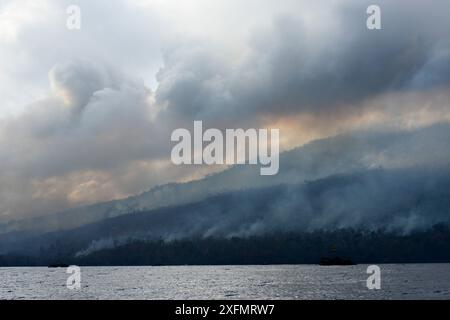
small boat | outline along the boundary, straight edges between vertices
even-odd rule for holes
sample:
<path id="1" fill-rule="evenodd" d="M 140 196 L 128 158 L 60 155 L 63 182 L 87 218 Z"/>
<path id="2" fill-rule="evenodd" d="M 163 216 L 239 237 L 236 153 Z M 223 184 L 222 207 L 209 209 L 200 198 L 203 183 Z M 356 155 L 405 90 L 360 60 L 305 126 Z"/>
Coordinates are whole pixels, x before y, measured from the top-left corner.
<path id="1" fill-rule="evenodd" d="M 320 260 L 319 265 L 324 266 L 344 266 L 355 265 L 355 264 L 352 260 L 348 258 L 340 257 L 337 253 L 337 246 L 335 245 L 331 245 L 329 250 L 330 252 L 328 257 L 322 257 Z"/>
<path id="2" fill-rule="evenodd" d="M 66 268 L 70 266 L 67 264 L 60 264 L 56 263 L 54 264 L 50 264 L 49 263 L 48 268 Z"/>

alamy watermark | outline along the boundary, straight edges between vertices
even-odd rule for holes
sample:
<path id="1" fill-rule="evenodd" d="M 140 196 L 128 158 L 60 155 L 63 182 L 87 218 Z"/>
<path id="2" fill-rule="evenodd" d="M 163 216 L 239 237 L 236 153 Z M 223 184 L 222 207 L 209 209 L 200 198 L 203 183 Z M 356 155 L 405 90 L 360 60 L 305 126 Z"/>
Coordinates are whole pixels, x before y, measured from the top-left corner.
<path id="1" fill-rule="evenodd" d="M 366 273 L 371 275 L 367 278 L 366 285 L 369 290 L 377 289 L 376 290 L 382 289 L 381 288 L 381 270 L 379 266 L 375 265 L 371 265 L 367 267 L 367 269 Z"/>
<path id="2" fill-rule="evenodd" d="M 226 129 L 224 135 L 220 129 L 210 128 L 203 132 L 203 125 L 202 121 L 194 121 L 193 138 L 189 129 L 180 128 L 173 131 L 171 137 L 171 142 L 178 142 L 173 148 L 171 154 L 171 159 L 173 163 L 177 165 L 186 164 L 204 164 L 208 165 L 221 164 L 233 165 L 234 164 L 261 164 L 260 175 L 274 175 L 278 173 L 279 169 L 279 129 L 270 129 L 270 137 L 269 134 L 269 129 Z"/>
<path id="3" fill-rule="evenodd" d="M 367 29 L 372 30 L 380 30 L 381 28 L 381 8 L 377 5 L 371 5 L 367 8 L 366 12 L 369 16 L 366 21 L 366 23 Z"/>
<path id="4" fill-rule="evenodd" d="M 68 30 L 81 30 L 81 10 L 80 6 L 71 4 L 66 9 L 67 18 L 66 21 L 66 26 Z M 379 5 L 373 4 L 367 7 L 366 12 L 369 15 L 366 21 L 366 25 L 367 29 L 372 30 L 381 30 L 381 9 Z"/>
<path id="5" fill-rule="evenodd" d="M 68 30 L 80 30 L 81 28 L 81 9 L 79 6 L 75 5 L 71 5 L 66 8 L 67 17 L 66 22 L 66 26 Z"/>
<path id="6" fill-rule="evenodd" d="M 67 278 L 66 285 L 67 289 L 72 290 L 77 290 L 81 289 L 81 269 L 80 267 L 75 265 L 71 265 L 66 269 L 66 273 L 70 274 L 71 275 Z"/>

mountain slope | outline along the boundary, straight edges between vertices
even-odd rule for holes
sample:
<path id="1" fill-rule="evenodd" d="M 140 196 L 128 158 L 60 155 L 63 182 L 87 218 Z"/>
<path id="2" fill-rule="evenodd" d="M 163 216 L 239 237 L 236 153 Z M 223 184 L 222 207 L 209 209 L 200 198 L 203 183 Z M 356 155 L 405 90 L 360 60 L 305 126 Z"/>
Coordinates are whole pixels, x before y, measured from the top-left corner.
<path id="1" fill-rule="evenodd" d="M 401 234 L 428 229 L 437 223 L 450 223 L 450 167 L 431 169 L 415 167 L 407 169 L 375 169 L 357 173 L 336 175 L 310 182 L 266 187 L 227 193 L 213 196 L 198 202 L 130 214 L 112 218 L 71 230 L 49 233 L 16 242 L 3 238 L 1 244 L 3 251 L 32 255 L 57 255 L 61 254 L 84 255 L 94 251 L 119 245 L 127 242 L 131 239 L 166 240 L 197 238 L 225 238 L 236 237 L 240 238 L 294 232 L 307 232 L 351 228 L 361 230 L 384 230 Z"/>
<path id="2" fill-rule="evenodd" d="M 82 207 L 40 217 L 14 221 L 0 225 L 0 233 L 21 232 L 25 231 L 36 234 L 58 230 L 70 229 L 124 214 L 199 201 L 216 194 L 249 188 L 254 188 L 289 183 L 299 183 L 309 180 L 314 180 L 340 173 L 349 173 L 378 167 L 389 168 L 400 168 L 420 165 L 432 167 L 450 164 L 450 125 L 443 124 L 417 130 L 398 132 L 360 132 L 314 141 L 304 146 L 280 154 L 280 172 L 274 176 L 259 176 L 259 165 L 236 166 L 219 173 L 208 176 L 200 180 L 180 184 L 174 183 L 157 187 L 134 197 Z"/>

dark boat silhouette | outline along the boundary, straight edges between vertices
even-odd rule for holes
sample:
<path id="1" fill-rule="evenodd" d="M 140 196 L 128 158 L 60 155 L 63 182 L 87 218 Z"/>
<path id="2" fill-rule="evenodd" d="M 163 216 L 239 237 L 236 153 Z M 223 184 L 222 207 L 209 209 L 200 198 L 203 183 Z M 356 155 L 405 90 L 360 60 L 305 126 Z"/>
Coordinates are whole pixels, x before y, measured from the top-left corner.
<path id="1" fill-rule="evenodd" d="M 336 253 L 337 249 L 335 245 L 332 245 L 330 248 L 331 255 L 328 257 L 322 257 L 320 260 L 319 265 L 324 266 L 344 266 L 355 265 L 355 263 L 349 258 L 340 257 L 336 255 Z"/>
<path id="2" fill-rule="evenodd" d="M 48 268 L 66 268 L 70 266 L 67 264 L 53 263 L 55 264 L 50 264 L 49 263 Z"/>

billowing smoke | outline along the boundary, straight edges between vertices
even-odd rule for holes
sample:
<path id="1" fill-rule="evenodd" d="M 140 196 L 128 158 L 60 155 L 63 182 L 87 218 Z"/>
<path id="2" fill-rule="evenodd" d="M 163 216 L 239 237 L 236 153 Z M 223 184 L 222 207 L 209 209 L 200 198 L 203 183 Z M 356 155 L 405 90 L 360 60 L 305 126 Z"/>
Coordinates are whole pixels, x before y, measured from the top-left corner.
<path id="1" fill-rule="evenodd" d="M 391 169 L 423 165 L 435 168 L 448 160 L 448 144 L 412 134 L 403 140 L 401 131 L 450 120 L 449 96 L 450 28 L 447 1 L 435 1 L 432 6 L 422 1 L 378 1 L 382 11 L 382 30 L 371 31 L 366 28 L 366 8 L 372 2 L 353 0 L 340 2 L 330 1 L 318 6 L 307 2 L 286 0 L 276 4 L 234 1 L 219 2 L 211 20 L 182 11 L 185 5 L 169 1 L 166 7 L 157 7 L 159 2 L 79 1 L 83 14 L 83 26 L 78 34 L 55 26 L 64 26 L 64 3 L 42 1 L 45 5 L 33 15 L 34 5 L 30 2 L 0 4 L 0 21 L 11 21 L 0 33 L 0 60 L 8 62 L 0 65 L 0 97 L 5 106 L 24 98 L 29 103 L 13 116 L 0 117 L 0 219 L 6 222 L 55 212 L 59 218 L 28 220 L 25 224 L 47 224 L 51 230 L 79 226 L 73 222 L 88 223 L 125 213 L 201 201 L 215 193 L 269 186 L 281 183 L 300 183 L 341 173 L 347 174 L 380 166 Z M 283 150 L 317 139 L 341 133 L 345 138 L 308 145 L 295 156 L 281 163 L 281 174 L 270 181 L 253 176 L 253 168 L 237 168 L 195 183 L 173 187 L 179 192 L 170 195 L 171 187 L 162 187 L 142 196 L 89 208 L 66 210 L 77 206 L 129 197 L 164 183 L 186 181 L 202 177 L 218 168 L 200 167 L 177 167 L 170 163 L 170 133 L 175 127 L 191 128 L 193 120 L 204 120 L 205 126 L 219 128 L 280 127 Z M 381 134 L 367 142 L 350 131 L 368 127 L 375 131 L 395 130 L 399 135 Z"/>
<path id="2" fill-rule="evenodd" d="M 2 251 L 14 249 L 36 252 L 37 248 L 53 243 L 70 244 L 77 247 L 80 255 L 123 244 L 132 239 L 151 240 L 163 239 L 167 240 L 210 237 L 227 238 L 290 232 L 328 230 L 351 228 L 362 230 L 382 230 L 403 234 L 428 229 L 439 223 L 450 223 L 450 145 L 450 126 L 446 123 L 426 128 L 400 132 L 378 132 L 364 131 L 316 141 L 302 147 L 281 154 L 281 169 L 275 180 L 259 175 L 257 166 L 236 167 L 200 180 L 183 184 L 172 184 L 157 188 L 136 197 L 111 203 L 101 204 L 38 219 L 43 223 L 32 222 L 44 231 L 55 231 L 29 241 L 25 239 L 37 232 L 35 228 L 23 233 L 25 237 L 15 233 L 2 235 Z M 58 231 L 49 227 L 55 225 L 68 230 Z M 19 225 L 16 230 L 26 229 L 26 225 Z"/>

